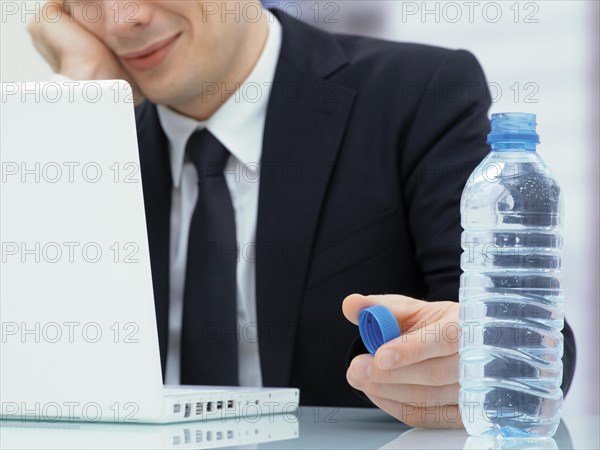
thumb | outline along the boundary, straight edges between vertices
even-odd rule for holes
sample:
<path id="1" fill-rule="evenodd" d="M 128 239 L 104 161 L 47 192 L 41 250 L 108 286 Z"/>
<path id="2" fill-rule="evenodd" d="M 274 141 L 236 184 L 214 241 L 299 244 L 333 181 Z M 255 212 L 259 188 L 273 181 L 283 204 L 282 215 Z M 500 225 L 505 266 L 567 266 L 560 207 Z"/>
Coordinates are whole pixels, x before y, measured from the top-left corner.
<path id="1" fill-rule="evenodd" d="M 421 301 L 402 295 L 370 295 L 366 296 L 359 294 L 351 294 L 345 298 L 342 304 L 342 309 L 343 313 L 348 320 L 356 325 L 358 324 L 358 315 L 361 310 L 372 306 L 381 305 L 386 306 L 392 313 L 400 325 L 403 332 L 402 325 L 411 322 L 411 318 L 417 317 L 422 307 L 426 302 Z"/>

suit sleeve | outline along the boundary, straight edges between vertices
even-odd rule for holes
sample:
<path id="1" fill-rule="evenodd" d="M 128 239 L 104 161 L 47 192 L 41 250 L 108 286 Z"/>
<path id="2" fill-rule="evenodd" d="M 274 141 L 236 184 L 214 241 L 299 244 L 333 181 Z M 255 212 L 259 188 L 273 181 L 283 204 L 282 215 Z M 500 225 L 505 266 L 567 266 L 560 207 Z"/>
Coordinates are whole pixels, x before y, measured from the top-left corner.
<path id="1" fill-rule="evenodd" d="M 481 68 L 473 55 L 465 51 L 460 50 L 451 53 L 441 62 L 421 94 L 421 100 L 405 143 L 400 149 L 400 174 L 403 185 L 404 199 L 407 206 L 409 225 L 416 250 L 415 258 L 420 268 L 425 285 L 424 300 L 458 300 L 461 249 L 460 200 L 462 191 L 471 172 L 490 151 L 485 141 L 489 130 L 489 121 L 487 113 L 491 103 L 486 80 Z"/>
<path id="2" fill-rule="evenodd" d="M 460 200 L 463 188 L 472 171 L 489 152 L 485 137 L 489 132 L 489 121 L 487 113 L 491 103 L 486 79 L 481 67 L 474 56 L 467 51 L 459 50 L 449 54 L 440 64 L 422 94 L 422 98 L 409 134 L 401 153 L 401 165 L 400 170 L 404 191 L 404 199 L 408 208 L 408 219 L 416 251 L 415 257 L 421 270 L 425 284 L 425 291 L 423 299 L 431 301 L 442 300 L 458 300 L 461 249 Z M 563 387 L 564 393 L 568 390 L 573 376 L 576 356 L 574 336 L 569 325 L 565 322 L 563 333 L 565 340 Z"/>

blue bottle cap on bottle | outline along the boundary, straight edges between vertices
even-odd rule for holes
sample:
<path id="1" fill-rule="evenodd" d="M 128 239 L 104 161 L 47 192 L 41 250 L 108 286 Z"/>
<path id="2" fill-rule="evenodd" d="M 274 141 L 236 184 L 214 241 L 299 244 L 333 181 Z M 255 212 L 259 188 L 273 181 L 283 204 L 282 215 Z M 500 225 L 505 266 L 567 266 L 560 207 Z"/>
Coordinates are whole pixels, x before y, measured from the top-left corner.
<path id="1" fill-rule="evenodd" d="M 540 138 L 536 131 L 536 115 L 528 113 L 509 112 L 507 113 L 496 113 L 491 115 L 491 130 L 488 136 L 487 143 L 490 144 L 492 151 L 500 151 L 504 150 L 517 151 L 523 150 L 536 151 L 536 145 L 540 143 Z"/>
<path id="2" fill-rule="evenodd" d="M 400 336 L 400 330 L 397 321 L 389 309 L 382 305 L 378 305 L 361 310 L 359 314 L 359 330 L 361 338 L 371 355 L 375 355 L 378 348 L 385 343 Z"/>

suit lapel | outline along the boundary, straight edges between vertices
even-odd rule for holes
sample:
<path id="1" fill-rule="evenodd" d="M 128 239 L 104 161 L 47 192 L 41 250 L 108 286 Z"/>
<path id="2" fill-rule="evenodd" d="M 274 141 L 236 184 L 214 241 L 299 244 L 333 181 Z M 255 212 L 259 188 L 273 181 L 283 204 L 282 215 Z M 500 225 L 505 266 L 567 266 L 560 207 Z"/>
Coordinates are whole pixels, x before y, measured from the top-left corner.
<path id="1" fill-rule="evenodd" d="M 159 122 L 156 106 L 146 101 L 136 108 L 136 116 L 142 178 L 148 237 L 151 260 L 152 274 L 163 379 L 166 371 L 167 352 L 169 300 L 169 250 L 171 195 L 172 186 L 168 148 L 168 142 Z"/>
<path id="2" fill-rule="evenodd" d="M 258 330 L 263 382 L 264 386 L 284 386 L 289 383 L 297 324 L 314 238 L 323 201 L 354 100 L 354 91 L 326 80 L 327 76 L 347 64 L 342 51 L 331 36 L 316 31 L 275 12 L 283 26 L 282 50 L 271 93 L 265 127 L 261 165 L 261 174 L 257 226 L 256 283 Z"/>

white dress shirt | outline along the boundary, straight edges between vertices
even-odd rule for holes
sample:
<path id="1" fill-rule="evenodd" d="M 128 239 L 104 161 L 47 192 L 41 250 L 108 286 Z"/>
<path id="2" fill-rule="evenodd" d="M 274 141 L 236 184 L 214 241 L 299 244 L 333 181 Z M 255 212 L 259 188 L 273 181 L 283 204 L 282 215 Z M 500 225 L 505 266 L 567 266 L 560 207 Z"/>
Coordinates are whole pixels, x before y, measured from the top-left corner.
<path id="1" fill-rule="evenodd" d="M 260 57 L 252 71 L 236 92 L 206 121 L 200 122 L 177 113 L 165 106 L 157 105 L 160 122 L 168 139 L 173 183 L 171 212 L 169 333 L 165 384 L 175 385 L 180 383 L 180 359 L 183 304 L 189 229 L 198 194 L 197 174 L 194 165 L 186 158 L 185 149 L 188 139 L 195 130 L 206 128 L 231 152 L 225 171 L 225 179 L 230 192 L 235 213 L 236 235 L 240 251 L 237 266 L 237 303 L 239 374 L 240 386 L 262 386 L 256 318 L 255 263 L 255 244 L 260 171 L 259 166 L 262 150 L 264 127 L 270 90 L 280 52 L 282 35 L 281 25 L 269 11 L 264 10 L 268 16 L 269 28 L 267 41 Z"/>

